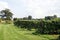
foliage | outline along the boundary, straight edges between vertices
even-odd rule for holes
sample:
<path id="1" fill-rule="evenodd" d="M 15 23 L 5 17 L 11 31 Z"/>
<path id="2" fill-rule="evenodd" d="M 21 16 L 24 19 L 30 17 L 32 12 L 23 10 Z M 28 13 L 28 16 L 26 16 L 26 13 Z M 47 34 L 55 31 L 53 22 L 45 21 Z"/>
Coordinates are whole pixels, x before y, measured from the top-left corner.
<path id="1" fill-rule="evenodd" d="M 4 19 L 8 20 L 11 20 L 13 14 L 12 13 L 9 9 L 4 9 L 6 10 L 2 10 L 1 13 L 2 15 L 2 19 L 6 18 Z"/>
<path id="2" fill-rule="evenodd" d="M 33 17 L 29 15 L 28 18 L 28 20 L 31 20 L 32 18 Z"/>
<path id="3" fill-rule="evenodd" d="M 16 21 L 17 19 L 18 18 L 14 18 L 13 21 Z"/>
<path id="4" fill-rule="evenodd" d="M 27 28 L 29 30 L 33 29 L 31 28 L 36 28 L 36 23 L 33 21 L 22 21 L 18 20 L 14 22 L 14 26 L 15 25 L 22 28 Z"/>
<path id="5" fill-rule="evenodd" d="M 60 20 L 56 20 L 58 19 L 54 20 L 42 20 L 38 21 L 26 20 L 18 20 L 14 21 L 14 25 L 16 25 L 18 27 L 25 28 L 29 30 L 34 29 L 32 28 L 36 29 L 36 33 L 40 33 L 39 34 L 41 33 L 44 34 L 42 33 L 47 34 L 60 34 Z"/>
<path id="6" fill-rule="evenodd" d="M 50 34 L 60 34 L 60 30 L 59 32 L 60 28 L 60 22 L 58 21 L 42 21 L 39 23 L 40 25 L 36 32 L 38 33 L 42 33 L 43 35 L 43 33 Z"/>
<path id="7" fill-rule="evenodd" d="M 60 40 L 60 34 L 57 39 L 58 40 Z"/>
<path id="8" fill-rule="evenodd" d="M 53 15 L 55 16 L 47 16 L 46 15 L 45 20 L 51 20 L 57 18 L 57 15 Z"/>

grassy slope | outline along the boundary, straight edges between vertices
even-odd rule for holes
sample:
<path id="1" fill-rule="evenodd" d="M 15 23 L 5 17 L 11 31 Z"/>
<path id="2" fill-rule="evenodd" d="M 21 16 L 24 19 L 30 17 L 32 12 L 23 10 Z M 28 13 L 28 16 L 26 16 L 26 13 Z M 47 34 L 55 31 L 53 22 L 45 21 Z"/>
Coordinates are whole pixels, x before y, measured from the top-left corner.
<path id="1" fill-rule="evenodd" d="M 0 40 L 48 40 L 53 39 L 57 37 L 57 35 L 43 35 L 37 36 L 39 35 L 34 35 L 30 34 L 33 32 L 31 31 L 25 31 L 18 28 L 17 28 L 11 24 L 0 24 Z"/>

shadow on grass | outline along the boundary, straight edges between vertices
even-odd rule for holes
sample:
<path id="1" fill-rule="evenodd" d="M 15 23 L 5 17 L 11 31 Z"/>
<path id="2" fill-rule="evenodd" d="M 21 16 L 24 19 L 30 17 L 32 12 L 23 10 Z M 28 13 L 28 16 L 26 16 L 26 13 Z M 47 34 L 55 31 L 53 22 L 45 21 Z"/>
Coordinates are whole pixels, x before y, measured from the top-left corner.
<path id="1" fill-rule="evenodd" d="M 52 40 L 58 40 L 56 39 L 49 39 Z"/>
<path id="2" fill-rule="evenodd" d="M 49 39 L 52 40 L 60 40 L 60 39 Z"/>
<path id="3" fill-rule="evenodd" d="M 40 33 L 42 34 L 36 33 L 31 33 L 34 35 L 60 35 L 58 34 L 44 34 Z M 50 40 L 60 40 L 60 36 L 56 36 L 58 37 L 54 39 L 49 38 L 50 37 L 46 37 L 42 36 L 45 38 L 47 38 Z"/>
<path id="4" fill-rule="evenodd" d="M 45 35 L 60 35 L 60 34 L 48 33 L 31 33 L 34 35 L 40 35 L 38 34 Z"/>

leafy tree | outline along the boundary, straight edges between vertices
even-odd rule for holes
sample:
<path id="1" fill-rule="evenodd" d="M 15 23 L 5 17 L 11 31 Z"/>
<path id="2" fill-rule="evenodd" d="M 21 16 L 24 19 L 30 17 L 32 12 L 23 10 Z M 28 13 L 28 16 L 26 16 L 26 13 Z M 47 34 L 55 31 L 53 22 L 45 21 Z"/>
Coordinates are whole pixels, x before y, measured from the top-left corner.
<path id="1" fill-rule="evenodd" d="M 28 18 L 27 17 L 23 17 L 23 20 L 27 20 Z"/>
<path id="2" fill-rule="evenodd" d="M 57 18 L 57 15 L 54 15 L 54 18 Z"/>
<path id="3" fill-rule="evenodd" d="M 1 10 L 2 15 L 3 14 L 2 18 L 6 18 L 6 20 L 11 20 L 12 16 L 13 16 L 12 12 L 8 9 L 4 9 L 6 10 Z"/>
<path id="4" fill-rule="evenodd" d="M 60 40 L 60 34 L 57 39 L 58 40 Z"/>
<path id="5" fill-rule="evenodd" d="M 29 15 L 28 18 L 28 20 L 31 20 L 32 18 L 33 17 Z"/>
<path id="6" fill-rule="evenodd" d="M 17 19 L 18 18 L 14 18 L 13 21 L 16 21 Z"/>

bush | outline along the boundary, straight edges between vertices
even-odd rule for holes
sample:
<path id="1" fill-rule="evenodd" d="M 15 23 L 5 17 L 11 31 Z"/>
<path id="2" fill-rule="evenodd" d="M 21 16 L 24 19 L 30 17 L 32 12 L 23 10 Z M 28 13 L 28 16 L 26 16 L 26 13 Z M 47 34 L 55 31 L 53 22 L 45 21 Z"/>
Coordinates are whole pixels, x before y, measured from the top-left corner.
<path id="1" fill-rule="evenodd" d="M 14 25 L 16 25 L 18 27 L 25 28 L 29 30 L 34 29 L 32 28 L 37 29 L 36 32 L 36 33 L 40 33 L 49 34 L 59 34 L 60 33 L 59 29 L 60 31 L 60 21 L 52 20 L 45 21 L 47 20 L 36 21 L 24 20 L 16 20 L 15 22 L 14 20 Z"/>
<path id="2" fill-rule="evenodd" d="M 26 29 L 31 30 L 33 28 L 38 28 L 36 27 L 37 23 L 33 21 L 22 21 L 18 20 L 14 22 L 14 26 L 15 25 L 22 28 L 28 28 Z"/>
<path id="3" fill-rule="evenodd" d="M 60 30 L 59 32 L 60 28 L 60 22 L 58 21 L 40 21 L 39 25 L 40 23 L 40 25 L 36 32 L 39 33 L 43 33 L 46 34 L 44 33 L 49 34 L 60 34 Z"/>
<path id="4" fill-rule="evenodd" d="M 58 40 L 60 40 L 60 34 L 57 39 Z"/>

